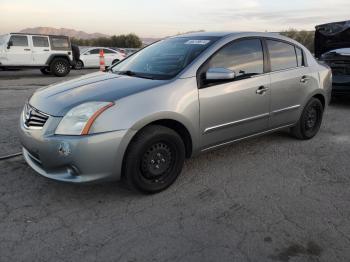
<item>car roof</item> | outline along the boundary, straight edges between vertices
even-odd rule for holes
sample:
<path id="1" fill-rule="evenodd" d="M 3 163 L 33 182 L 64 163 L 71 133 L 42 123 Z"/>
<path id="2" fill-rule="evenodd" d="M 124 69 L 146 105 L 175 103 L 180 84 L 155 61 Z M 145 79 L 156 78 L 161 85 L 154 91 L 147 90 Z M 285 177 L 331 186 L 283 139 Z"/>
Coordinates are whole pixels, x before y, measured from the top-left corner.
<path id="1" fill-rule="evenodd" d="M 239 36 L 252 36 L 256 35 L 258 37 L 263 37 L 261 36 L 270 37 L 280 37 L 282 36 L 278 33 L 274 32 L 258 32 L 240 31 L 226 31 L 222 32 L 201 32 L 187 33 L 179 35 L 174 36 L 171 38 L 182 37 L 214 37 L 221 38 Z"/>
<path id="2" fill-rule="evenodd" d="M 114 49 L 109 47 L 87 47 L 87 49 L 109 49 L 114 51 L 118 51 Z"/>
<path id="3" fill-rule="evenodd" d="M 210 32 L 201 32 L 187 33 L 174 36 L 175 37 L 194 37 L 198 36 L 203 37 L 207 36 L 208 37 L 220 37 L 233 36 L 243 34 L 257 34 L 261 35 L 262 33 L 263 32 L 242 31 L 214 31 Z M 277 33 L 269 33 L 265 32 L 265 33 L 262 34 L 275 34 Z"/>
<path id="4" fill-rule="evenodd" d="M 224 37 L 235 33 L 237 32 L 194 32 L 192 33 L 187 33 L 174 36 L 173 35 L 174 39 L 176 37 Z"/>
<path id="5" fill-rule="evenodd" d="M 69 38 L 68 36 L 62 35 L 58 35 L 46 34 L 42 34 L 26 33 L 17 33 L 13 32 L 8 34 L 13 35 L 26 35 L 39 36 L 43 36 L 56 37 L 60 37 Z"/>
<path id="6" fill-rule="evenodd" d="M 88 47 L 84 46 L 86 47 L 79 47 L 82 54 L 83 53 L 88 52 L 88 51 L 96 49 L 107 49 L 115 52 L 116 53 L 120 53 L 119 51 L 109 47 Z"/>

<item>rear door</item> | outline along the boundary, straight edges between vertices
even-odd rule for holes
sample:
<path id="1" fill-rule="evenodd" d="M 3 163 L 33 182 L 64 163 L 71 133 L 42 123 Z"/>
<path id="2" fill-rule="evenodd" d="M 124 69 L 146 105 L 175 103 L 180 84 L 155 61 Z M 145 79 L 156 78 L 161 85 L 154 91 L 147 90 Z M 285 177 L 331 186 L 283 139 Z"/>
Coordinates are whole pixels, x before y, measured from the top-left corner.
<path id="1" fill-rule="evenodd" d="M 266 65 L 264 65 L 264 54 L 261 40 L 257 38 L 252 39 L 242 39 L 234 41 L 221 49 L 211 58 L 203 68 L 204 73 L 210 68 L 226 68 L 234 71 L 236 75 L 235 79 L 227 82 L 212 83 L 207 85 L 201 84 L 199 91 L 200 113 L 201 143 L 204 148 L 209 148 L 219 144 L 264 131 L 268 129 L 270 94 L 270 78 L 269 74 L 264 74 Z"/>
<path id="2" fill-rule="evenodd" d="M 36 65 L 45 65 L 45 64 L 48 59 L 50 55 L 50 47 L 49 40 L 48 36 L 31 36 L 32 42 L 33 48 L 32 46 L 33 59 L 33 63 Z"/>
<path id="3" fill-rule="evenodd" d="M 8 65 L 16 65 L 20 66 L 23 65 L 27 66 L 28 65 L 32 65 L 33 60 L 32 59 L 32 52 L 28 37 L 27 35 L 11 35 L 10 39 L 9 40 L 12 44 L 10 47 L 5 49 Z"/>
<path id="4" fill-rule="evenodd" d="M 301 107 L 308 93 L 309 71 L 304 62 L 302 50 L 290 43 L 274 39 L 266 39 L 266 44 L 270 60 L 271 68 L 271 106 L 270 127 L 275 128 L 291 124 L 297 122 L 302 108 Z"/>

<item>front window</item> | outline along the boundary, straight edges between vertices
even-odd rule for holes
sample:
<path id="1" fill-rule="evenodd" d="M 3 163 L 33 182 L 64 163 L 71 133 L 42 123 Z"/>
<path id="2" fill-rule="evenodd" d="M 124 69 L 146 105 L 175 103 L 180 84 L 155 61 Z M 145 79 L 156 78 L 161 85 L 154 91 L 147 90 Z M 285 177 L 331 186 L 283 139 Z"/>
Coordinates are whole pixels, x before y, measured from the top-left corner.
<path id="1" fill-rule="evenodd" d="M 219 38 L 215 37 L 177 37 L 175 38 L 171 38 L 160 41 L 148 47 L 133 55 L 112 67 L 111 71 L 115 73 L 126 74 L 142 77 L 156 79 L 170 79 L 174 77 L 178 74 L 203 52 L 206 49 L 214 43 Z"/>
<path id="2" fill-rule="evenodd" d="M 89 51 L 88 54 L 92 54 L 90 55 L 95 54 L 99 54 L 100 53 L 100 49 L 93 49 Z"/>
<path id="3" fill-rule="evenodd" d="M 24 47 L 28 46 L 28 40 L 27 36 L 13 35 L 12 35 L 10 39 L 10 42 L 11 40 L 13 46 L 26 46 Z"/>
<path id="4" fill-rule="evenodd" d="M 239 78 L 243 78 L 248 77 L 255 75 L 262 74 L 264 71 L 264 63 L 263 50 L 261 42 L 259 39 L 247 39 L 245 40 L 239 40 L 229 44 L 216 53 L 213 57 L 209 62 L 209 68 L 226 68 L 231 70 L 235 72 L 235 76 Z"/>
<path id="5" fill-rule="evenodd" d="M 114 54 L 117 53 L 109 49 L 103 49 L 104 53 L 107 54 Z"/>

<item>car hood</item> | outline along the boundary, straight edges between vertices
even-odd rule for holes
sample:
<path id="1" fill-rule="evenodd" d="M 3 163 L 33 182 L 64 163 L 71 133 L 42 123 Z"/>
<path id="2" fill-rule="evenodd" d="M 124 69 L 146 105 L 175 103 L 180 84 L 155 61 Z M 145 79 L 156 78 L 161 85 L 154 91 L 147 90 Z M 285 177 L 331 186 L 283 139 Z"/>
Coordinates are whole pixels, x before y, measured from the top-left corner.
<path id="1" fill-rule="evenodd" d="M 121 98 L 152 88 L 162 85 L 168 81 L 162 80 L 153 80 L 127 76 L 114 74 L 115 73 L 96 72 L 72 80 L 54 84 L 44 88 L 38 89 L 31 98 L 29 102 L 31 105 L 44 113 L 54 116 L 63 116 L 72 108 L 84 102 L 97 101 L 115 101 Z"/>

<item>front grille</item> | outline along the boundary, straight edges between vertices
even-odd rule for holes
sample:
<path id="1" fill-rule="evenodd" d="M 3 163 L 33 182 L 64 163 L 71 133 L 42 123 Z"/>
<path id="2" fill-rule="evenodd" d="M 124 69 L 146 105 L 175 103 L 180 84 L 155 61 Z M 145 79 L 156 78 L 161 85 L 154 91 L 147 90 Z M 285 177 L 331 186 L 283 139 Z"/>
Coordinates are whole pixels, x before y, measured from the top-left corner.
<path id="1" fill-rule="evenodd" d="M 23 114 L 24 122 L 25 127 L 30 128 L 37 129 L 41 129 L 45 124 L 49 117 L 49 116 L 43 113 L 31 106 L 27 103 L 24 108 Z"/>

